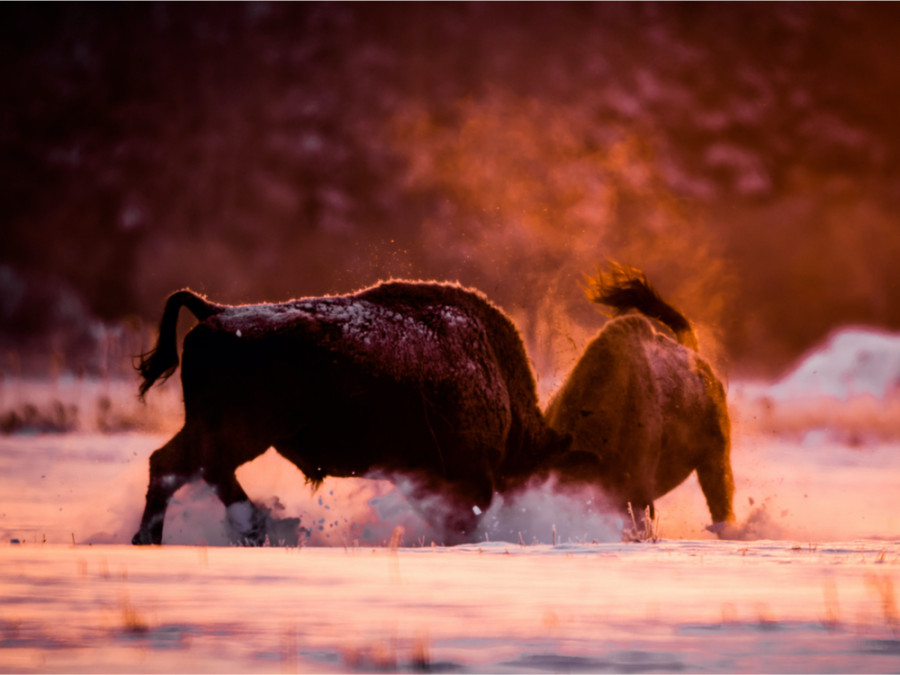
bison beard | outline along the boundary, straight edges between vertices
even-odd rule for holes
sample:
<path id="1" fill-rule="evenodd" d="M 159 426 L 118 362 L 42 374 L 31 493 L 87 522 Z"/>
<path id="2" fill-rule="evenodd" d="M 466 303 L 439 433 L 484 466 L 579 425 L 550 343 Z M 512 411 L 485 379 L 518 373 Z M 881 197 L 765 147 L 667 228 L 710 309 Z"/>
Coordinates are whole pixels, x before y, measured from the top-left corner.
<path id="1" fill-rule="evenodd" d="M 540 464 L 562 452 L 566 442 L 546 426 L 538 406 L 534 378 L 519 333 L 510 320 L 481 294 L 452 284 L 395 281 L 382 283 L 351 295 L 301 299 L 278 304 L 235 306 L 214 304 L 189 289 L 171 294 L 163 311 L 157 346 L 140 360 L 142 397 L 157 380 L 170 376 L 178 366 L 175 328 L 180 307 L 187 307 L 200 321 L 184 338 L 181 373 L 185 410 L 184 427 L 150 458 L 150 481 L 140 528 L 132 540 L 136 544 L 161 544 L 166 507 L 173 494 L 188 481 L 201 478 L 214 487 L 243 543 L 260 544 L 265 540 L 264 520 L 235 478 L 235 470 L 272 447 L 296 465 L 315 486 L 328 476 L 402 475 L 412 504 L 453 543 L 469 539 L 496 492 L 524 483 Z"/>

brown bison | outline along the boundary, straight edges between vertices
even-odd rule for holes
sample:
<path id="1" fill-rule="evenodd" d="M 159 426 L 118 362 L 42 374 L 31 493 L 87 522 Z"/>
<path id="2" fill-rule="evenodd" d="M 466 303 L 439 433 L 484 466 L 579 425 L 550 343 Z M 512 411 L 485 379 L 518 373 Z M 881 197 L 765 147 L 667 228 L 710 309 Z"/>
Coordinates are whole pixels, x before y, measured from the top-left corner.
<path id="1" fill-rule="evenodd" d="M 688 320 L 659 296 L 641 271 L 612 264 L 610 271 L 592 279 L 591 300 L 612 307 L 617 317 L 608 323 L 592 341 L 566 381 L 548 405 L 545 416 L 550 428 L 572 437 L 569 452 L 547 463 L 564 484 L 574 482 L 600 486 L 624 513 L 629 502 L 637 513 L 649 508 L 652 518 L 654 500 L 680 485 L 695 469 L 713 520 L 710 530 L 723 534 L 726 524 L 734 520 L 732 508 L 733 480 L 730 462 L 730 425 L 723 386 L 707 362 L 697 354 L 697 338 Z M 660 322 L 672 330 L 675 340 L 656 330 L 647 316 Z M 618 316 L 633 309 L 640 313 Z"/>
<path id="2" fill-rule="evenodd" d="M 157 379 L 169 377 L 177 367 L 176 326 L 179 309 L 186 306 L 200 322 L 184 338 L 181 373 L 185 412 L 184 428 L 150 457 L 150 477 L 146 505 L 134 544 L 161 543 L 166 506 L 175 491 L 197 477 L 213 486 L 242 542 L 259 545 L 265 537 L 264 518 L 235 479 L 235 470 L 272 447 L 299 468 L 314 486 L 329 476 L 405 476 L 413 505 L 452 542 L 469 539 L 496 491 L 533 473 L 540 462 L 558 453 L 564 443 L 545 425 L 537 401 L 533 375 L 518 331 L 507 316 L 481 294 L 453 284 L 391 281 L 349 295 L 299 299 L 283 303 L 234 306 L 216 304 L 187 289 L 172 294 L 165 304 L 156 347 L 140 359 L 142 398 Z"/>

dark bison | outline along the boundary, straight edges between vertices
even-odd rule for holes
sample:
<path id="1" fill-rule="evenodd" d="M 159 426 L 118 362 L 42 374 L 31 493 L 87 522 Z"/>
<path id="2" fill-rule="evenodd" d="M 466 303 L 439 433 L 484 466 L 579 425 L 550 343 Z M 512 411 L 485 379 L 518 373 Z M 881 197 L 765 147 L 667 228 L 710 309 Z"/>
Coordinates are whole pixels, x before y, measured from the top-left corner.
<path id="1" fill-rule="evenodd" d="M 613 264 L 609 270 L 592 280 L 590 295 L 594 302 L 612 307 L 616 317 L 597 334 L 545 412 L 548 426 L 571 437 L 570 451 L 549 462 L 563 483 L 576 482 L 599 485 L 623 512 L 630 502 L 636 513 L 649 507 L 652 517 L 654 500 L 680 485 L 695 469 L 712 517 L 711 530 L 722 533 L 734 518 L 732 509 L 733 481 L 730 459 L 730 425 L 724 389 L 708 363 L 697 354 L 697 338 L 688 320 L 659 296 L 641 271 Z M 657 331 L 647 317 L 653 318 L 671 329 L 676 341 Z M 639 314 L 620 315 L 635 309 Z"/>
<path id="2" fill-rule="evenodd" d="M 172 494 L 187 482 L 200 477 L 214 487 L 242 541 L 258 545 L 265 536 L 263 518 L 234 477 L 236 469 L 272 447 L 298 467 L 315 487 L 327 476 L 405 475 L 413 504 L 453 542 L 469 538 L 496 491 L 533 473 L 538 464 L 564 445 L 546 426 L 537 403 L 533 374 L 518 331 L 507 316 L 481 294 L 454 284 L 390 281 L 350 295 L 300 299 L 282 303 L 235 306 L 216 304 L 187 289 L 173 293 L 165 304 L 156 347 L 140 359 L 141 398 L 158 379 L 170 376 L 177 368 L 176 325 L 180 307 L 187 307 L 200 322 L 184 338 L 181 373 L 185 412 L 184 428 L 150 457 L 150 481 L 140 528 L 132 540 L 136 544 L 161 543 L 165 511 Z"/>

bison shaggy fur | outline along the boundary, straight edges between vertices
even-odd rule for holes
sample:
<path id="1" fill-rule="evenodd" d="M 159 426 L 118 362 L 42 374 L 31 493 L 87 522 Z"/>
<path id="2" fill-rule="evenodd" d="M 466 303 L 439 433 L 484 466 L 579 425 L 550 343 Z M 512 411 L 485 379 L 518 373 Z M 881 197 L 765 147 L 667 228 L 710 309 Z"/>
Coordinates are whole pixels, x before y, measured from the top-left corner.
<path id="1" fill-rule="evenodd" d="M 623 513 L 631 505 L 635 512 L 654 511 L 653 501 L 675 488 L 695 470 L 713 520 L 712 530 L 723 534 L 734 519 L 732 508 L 734 486 L 730 458 L 730 424 L 724 388 L 711 367 L 697 352 L 697 338 L 689 322 L 681 313 L 662 300 L 641 271 L 613 264 L 610 270 L 592 279 L 591 300 L 612 307 L 616 314 L 594 338 L 546 410 L 547 423 L 555 430 L 572 438 L 568 452 L 546 463 L 563 483 L 583 483 L 601 487 Z M 666 327 L 658 331 L 651 319 Z"/>
<path id="2" fill-rule="evenodd" d="M 141 358 L 142 397 L 158 379 L 170 376 L 179 365 L 175 330 L 179 309 L 184 306 L 200 320 L 184 337 L 181 372 L 185 416 L 183 428 L 150 458 L 150 476 L 145 508 L 134 544 L 161 543 L 166 507 L 174 492 L 189 481 L 201 478 L 214 487 L 245 543 L 260 544 L 265 538 L 263 519 L 235 478 L 235 469 L 272 448 L 297 466 L 316 487 L 328 476 L 405 476 L 412 502 L 444 535 L 447 544 L 471 538 L 480 514 L 491 504 L 493 493 L 532 474 L 540 463 L 558 453 L 564 442 L 546 426 L 537 403 L 534 379 L 519 333 L 507 316 L 478 292 L 451 283 L 388 281 L 349 295 L 304 298 L 281 303 L 232 306 L 213 303 L 191 290 L 177 291 L 166 300 L 156 348 Z"/>

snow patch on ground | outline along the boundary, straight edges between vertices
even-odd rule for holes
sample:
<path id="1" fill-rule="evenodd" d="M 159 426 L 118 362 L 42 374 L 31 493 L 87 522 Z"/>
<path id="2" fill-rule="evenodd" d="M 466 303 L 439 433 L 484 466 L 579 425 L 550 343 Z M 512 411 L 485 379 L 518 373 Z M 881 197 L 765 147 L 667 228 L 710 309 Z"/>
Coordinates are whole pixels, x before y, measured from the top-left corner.
<path id="1" fill-rule="evenodd" d="M 853 397 L 867 395 L 881 399 L 897 394 L 900 389 L 900 335 L 865 328 L 844 328 L 835 332 L 820 346 L 814 349 L 799 362 L 791 371 L 769 388 L 768 394 L 779 401 L 822 396 L 828 396 L 846 401 Z"/>

